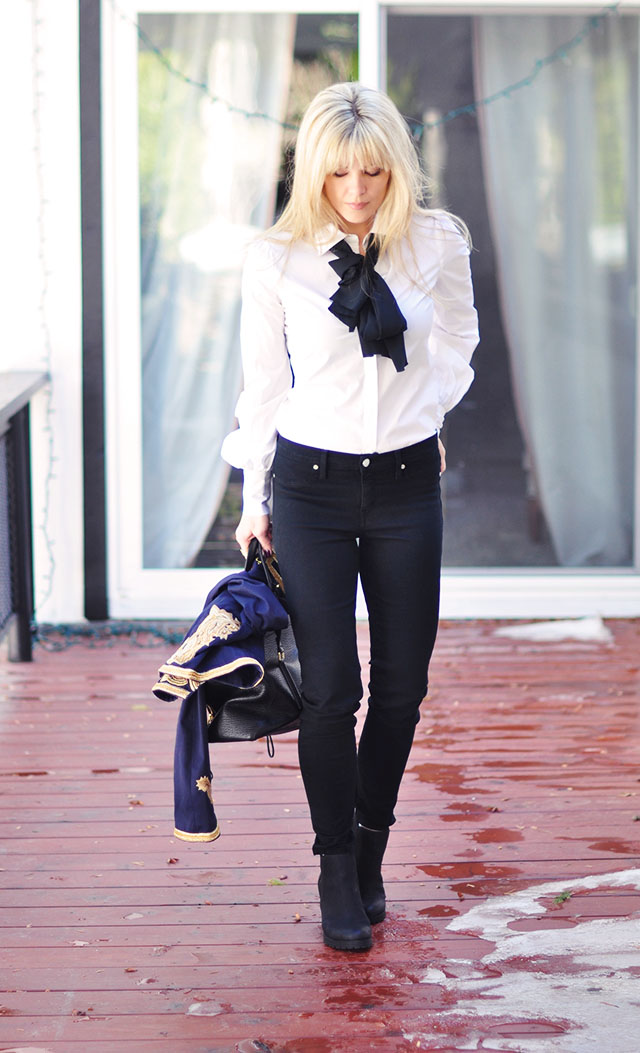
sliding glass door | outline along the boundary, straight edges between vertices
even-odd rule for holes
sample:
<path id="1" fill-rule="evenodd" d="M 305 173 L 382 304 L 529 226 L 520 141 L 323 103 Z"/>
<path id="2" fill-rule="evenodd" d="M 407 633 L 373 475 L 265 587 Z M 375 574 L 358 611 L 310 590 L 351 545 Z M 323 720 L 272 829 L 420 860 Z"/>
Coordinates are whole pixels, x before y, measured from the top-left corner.
<path id="1" fill-rule="evenodd" d="M 477 378 L 468 397 L 446 423 L 450 465 L 443 481 L 447 513 L 445 562 L 452 566 L 501 567 L 631 567 L 634 561 L 637 226 L 638 32 L 636 16 L 604 17 L 589 25 L 583 15 L 508 15 L 444 17 L 388 12 L 388 90 L 413 124 L 426 167 L 433 177 L 434 201 L 460 213 L 470 226 L 475 246 L 472 260 L 482 339 L 475 360 Z"/>
<path id="2" fill-rule="evenodd" d="M 386 88 L 409 121 L 432 188 L 431 204 L 457 212 L 469 224 L 474 242 L 472 264 L 481 329 L 475 384 L 444 424 L 449 466 L 443 480 L 446 519 L 444 613 L 454 615 L 564 613 L 624 608 L 638 593 L 637 252 L 638 17 L 611 12 L 600 17 L 526 13 L 433 14 L 428 6 L 362 3 L 340 11 L 321 4 L 225 11 L 217 4 L 193 0 L 186 13 L 165 2 L 114 7 L 105 0 L 105 177 L 111 609 L 114 616 L 184 617 L 192 613 L 213 581 L 240 560 L 233 536 L 240 509 L 241 480 L 218 456 L 222 439 L 231 426 L 241 380 L 238 341 L 239 287 L 244 245 L 275 218 L 284 201 L 296 126 L 308 101 L 326 83 L 357 78 Z"/>

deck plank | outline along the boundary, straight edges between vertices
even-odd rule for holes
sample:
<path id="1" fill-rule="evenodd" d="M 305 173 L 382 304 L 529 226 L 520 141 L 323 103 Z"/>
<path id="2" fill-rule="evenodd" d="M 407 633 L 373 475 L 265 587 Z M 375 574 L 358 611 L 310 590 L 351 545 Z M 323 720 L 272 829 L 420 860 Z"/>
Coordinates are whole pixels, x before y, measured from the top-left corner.
<path id="1" fill-rule="evenodd" d="M 281 737 L 271 760 L 260 742 L 214 749 L 214 793 L 223 836 L 211 845 L 188 845 L 172 837 L 171 761 L 176 710 L 149 696 L 165 647 L 84 642 L 56 652 L 36 647 L 34 663 L 18 667 L 0 658 L 0 939 L 3 946 L 0 1049 L 156 1053 L 333 1053 L 386 1050 L 567 1050 L 589 1048 L 634 1053 L 640 905 L 639 621 L 610 621 L 613 644 L 529 643 L 496 636 L 497 623 L 451 623 L 442 626 L 432 668 L 432 686 L 416 736 L 385 866 L 390 912 L 367 954 L 341 954 L 322 947 L 311 835 L 293 735 Z M 358 633 L 366 672 L 365 628 Z"/>

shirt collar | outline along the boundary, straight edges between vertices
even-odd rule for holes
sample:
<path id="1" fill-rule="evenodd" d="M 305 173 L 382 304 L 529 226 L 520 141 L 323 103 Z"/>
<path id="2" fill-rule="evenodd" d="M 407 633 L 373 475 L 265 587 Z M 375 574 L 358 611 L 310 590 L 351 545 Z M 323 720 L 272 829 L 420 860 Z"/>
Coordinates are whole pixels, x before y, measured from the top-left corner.
<path id="1" fill-rule="evenodd" d="M 319 256 L 330 250 L 334 245 L 343 240 L 346 239 L 355 252 L 359 250 L 357 234 L 348 234 L 341 230 L 334 224 L 328 224 L 317 233 L 314 238 L 314 243 Z M 376 217 L 374 217 L 371 233 L 376 233 Z"/>

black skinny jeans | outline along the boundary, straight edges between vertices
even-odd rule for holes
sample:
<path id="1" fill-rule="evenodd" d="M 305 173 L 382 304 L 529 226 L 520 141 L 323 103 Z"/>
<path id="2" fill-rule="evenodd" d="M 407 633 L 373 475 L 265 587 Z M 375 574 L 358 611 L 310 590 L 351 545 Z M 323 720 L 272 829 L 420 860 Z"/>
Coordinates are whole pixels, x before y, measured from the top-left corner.
<path id="1" fill-rule="evenodd" d="M 273 537 L 300 656 L 304 704 L 299 735 L 299 760 L 316 839 L 312 850 L 317 854 L 346 852 L 351 848 L 354 809 L 362 825 L 381 830 L 395 823 L 394 809 L 428 681 L 428 667 L 437 632 L 442 539 L 442 524 L 437 437 L 433 437 L 415 445 L 385 454 L 353 455 L 322 451 L 279 438 L 273 469 Z M 357 749 L 355 738 L 355 717 L 363 692 L 356 640 L 355 605 L 358 573 L 368 606 L 371 653 L 368 712 Z"/>

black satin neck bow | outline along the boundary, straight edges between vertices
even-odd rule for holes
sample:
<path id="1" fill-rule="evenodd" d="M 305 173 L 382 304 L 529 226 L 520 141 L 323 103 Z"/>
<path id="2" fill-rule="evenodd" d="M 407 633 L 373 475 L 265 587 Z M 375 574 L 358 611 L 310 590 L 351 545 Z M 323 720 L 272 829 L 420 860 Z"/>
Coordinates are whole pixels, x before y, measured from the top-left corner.
<path id="1" fill-rule="evenodd" d="M 331 298 L 329 310 L 352 331 L 357 328 L 363 355 L 367 357 L 378 354 L 391 359 L 398 373 L 403 371 L 407 364 L 403 333 L 407 328 L 407 324 L 388 285 L 375 269 L 378 258 L 378 247 L 371 241 L 364 256 L 354 251 L 345 239 L 330 248 L 338 257 L 329 264 L 340 278 L 339 286 Z"/>

